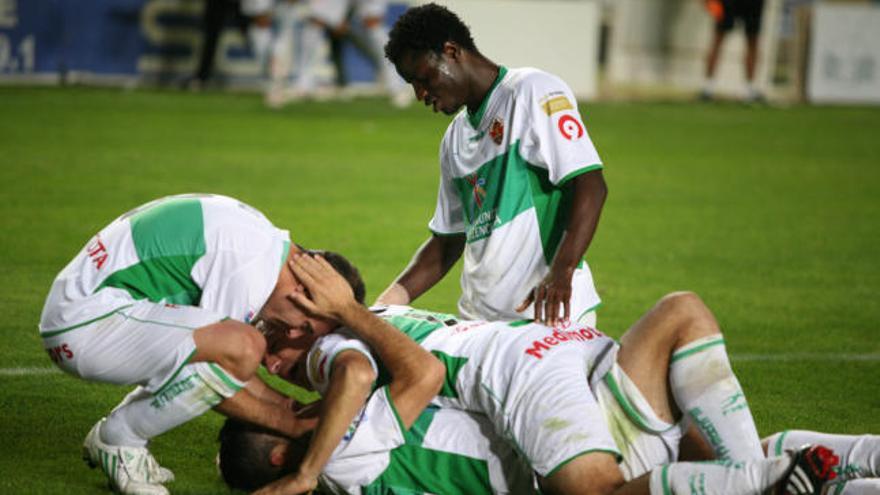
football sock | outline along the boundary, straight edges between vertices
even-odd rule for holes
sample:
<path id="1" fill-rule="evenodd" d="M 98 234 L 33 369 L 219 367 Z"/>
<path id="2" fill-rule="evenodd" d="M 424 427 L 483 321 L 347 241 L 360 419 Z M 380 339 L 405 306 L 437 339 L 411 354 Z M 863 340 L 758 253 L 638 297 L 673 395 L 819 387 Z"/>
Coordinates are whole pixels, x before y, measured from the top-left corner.
<path id="1" fill-rule="evenodd" d="M 825 490 L 825 495 L 875 495 L 880 493 L 880 479 L 876 478 L 869 478 L 867 479 L 858 479 L 828 483 Z"/>
<path id="2" fill-rule="evenodd" d="M 740 466 L 734 467 L 711 462 L 684 462 L 674 463 L 654 469 L 650 475 L 649 486 L 651 495 L 689 495 L 693 493 L 704 495 L 740 495 L 762 493 L 784 477 L 792 463 L 791 456 L 783 456 L 745 462 Z"/>
<path id="3" fill-rule="evenodd" d="M 319 58 L 319 52 L 323 36 L 323 32 L 321 27 L 312 22 L 307 22 L 303 27 L 301 38 L 301 48 L 296 62 L 297 72 L 297 86 L 301 89 L 307 91 L 314 90 L 316 85 L 317 69 Z"/>
<path id="4" fill-rule="evenodd" d="M 759 437 L 751 413 L 740 385 L 731 368 L 722 335 L 713 335 L 696 340 L 676 350 L 670 360 L 669 382 L 674 398 L 681 409 L 697 427 L 703 437 L 713 449 L 718 460 L 735 462 L 764 457 Z"/>
<path id="5" fill-rule="evenodd" d="M 377 56 L 378 68 L 378 76 L 386 86 L 388 92 L 392 94 L 407 90 L 406 83 L 400 78 L 391 62 L 384 56 L 384 47 L 389 38 L 387 30 L 382 26 L 375 26 L 367 29 L 367 33 L 374 52 Z"/>
<path id="6" fill-rule="evenodd" d="M 260 68 L 261 74 L 265 74 L 272 44 L 272 32 L 271 28 L 267 27 L 253 25 L 248 28 L 248 38 L 251 48 Z"/>
<path id="7" fill-rule="evenodd" d="M 120 405 L 111 412 L 101 429 L 101 440 L 110 445 L 145 447 L 151 438 L 168 431 L 204 413 L 241 389 L 244 385 L 214 363 L 195 363 L 182 368 L 180 373 L 155 394 L 150 394 L 139 388 L 127 396 Z"/>
<path id="8" fill-rule="evenodd" d="M 807 444 L 823 445 L 833 450 L 840 458 L 840 463 L 837 469 L 838 476 L 844 479 L 861 478 L 875 478 L 880 477 L 880 436 L 872 435 L 841 435 L 799 430 L 791 430 L 768 436 L 768 456 L 779 455 L 787 450 L 793 450 Z"/>

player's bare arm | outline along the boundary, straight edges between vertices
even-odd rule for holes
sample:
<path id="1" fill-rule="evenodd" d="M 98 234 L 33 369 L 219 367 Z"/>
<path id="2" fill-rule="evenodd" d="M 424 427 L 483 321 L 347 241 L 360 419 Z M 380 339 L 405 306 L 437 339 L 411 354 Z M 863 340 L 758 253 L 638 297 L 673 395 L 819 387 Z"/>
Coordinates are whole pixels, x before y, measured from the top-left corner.
<path id="1" fill-rule="evenodd" d="M 573 197 L 566 231 L 551 265 L 549 272 L 539 285 L 532 289 L 526 299 L 515 310 L 519 312 L 523 311 L 534 302 L 534 319 L 554 327 L 562 319 L 570 318 L 571 279 L 574 272 L 583 258 L 596 230 L 607 193 L 607 187 L 601 170 L 594 170 L 572 178 Z"/>
<path id="2" fill-rule="evenodd" d="M 430 237 L 417 251 L 409 265 L 401 274 L 378 298 L 376 302 L 380 304 L 408 304 L 439 282 L 461 256 L 464 249 L 465 241 L 465 234 L 441 235 L 434 235 Z"/>

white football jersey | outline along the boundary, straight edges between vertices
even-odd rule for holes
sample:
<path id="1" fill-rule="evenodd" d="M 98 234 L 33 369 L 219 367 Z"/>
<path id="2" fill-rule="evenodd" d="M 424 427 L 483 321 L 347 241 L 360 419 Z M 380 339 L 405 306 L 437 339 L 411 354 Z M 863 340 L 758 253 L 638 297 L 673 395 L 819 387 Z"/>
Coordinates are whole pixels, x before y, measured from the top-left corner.
<path id="1" fill-rule="evenodd" d="M 562 326 L 553 328 L 527 321 L 509 322 L 460 321 L 450 315 L 419 310 L 403 306 L 391 306 L 379 315 L 412 338 L 446 365 L 446 380 L 434 401 L 436 405 L 485 414 L 490 420 L 497 435 L 514 443 L 535 471 L 545 476 L 567 459 L 586 451 L 601 450 L 620 455 L 604 421 L 604 416 L 591 392 L 591 386 L 599 381 L 612 366 L 616 357 L 617 342 L 595 329 L 581 325 Z M 337 353 L 357 346 L 340 344 L 341 336 L 332 334 L 317 340 L 307 355 L 308 377 L 319 376 L 329 381 L 332 363 Z M 365 353 L 378 366 L 379 385 L 388 384 L 390 377 L 382 365 Z M 326 383 L 313 383 L 314 389 L 326 388 Z M 557 402 L 548 402 L 547 397 L 551 397 Z"/>
<path id="2" fill-rule="evenodd" d="M 436 209 L 428 227 L 437 235 L 466 234 L 459 311 L 464 318 L 494 320 L 532 317 L 532 309 L 518 315 L 514 310 L 547 273 L 567 225 L 572 193 L 568 182 L 577 175 L 604 167 L 579 115 L 575 98 L 566 84 L 555 76 L 533 68 L 509 69 L 501 67 L 498 78 L 477 112 L 472 115 L 463 109 L 448 127 L 440 148 L 441 175 Z M 573 283 L 571 314 L 574 320 L 600 303 L 588 266 L 583 262 Z"/>
<path id="3" fill-rule="evenodd" d="M 190 194 L 163 198 L 143 205 L 119 217 L 93 237 L 55 279 L 44 307 L 40 325 L 41 334 L 46 337 L 80 326 L 140 300 L 201 307 L 236 320 L 249 321 L 264 305 L 276 283 L 290 244 L 288 232 L 275 227 L 257 210 L 234 199 L 218 195 Z"/>
<path id="4" fill-rule="evenodd" d="M 403 431 L 386 386 L 375 392 L 355 420 L 323 471 L 320 480 L 322 486 L 332 493 L 357 495 L 375 493 L 439 493 L 451 495 L 512 494 L 536 493 L 531 471 L 508 445 L 495 436 L 487 419 L 483 416 L 454 409 L 431 406 L 423 412 L 409 430 Z"/>

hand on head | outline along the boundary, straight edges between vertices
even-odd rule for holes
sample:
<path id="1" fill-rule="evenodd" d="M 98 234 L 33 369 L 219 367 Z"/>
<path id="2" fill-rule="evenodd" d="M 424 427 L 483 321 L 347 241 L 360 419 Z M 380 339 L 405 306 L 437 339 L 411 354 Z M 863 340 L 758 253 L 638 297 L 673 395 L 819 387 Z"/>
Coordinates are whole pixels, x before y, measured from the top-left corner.
<path id="1" fill-rule="evenodd" d="M 294 255 L 292 260 L 288 262 L 288 267 L 299 281 L 305 287 L 305 292 L 295 291 L 287 294 L 287 298 L 299 307 L 310 316 L 320 318 L 339 320 L 348 308 L 360 305 L 355 299 L 351 286 L 322 256 L 299 253 Z"/>

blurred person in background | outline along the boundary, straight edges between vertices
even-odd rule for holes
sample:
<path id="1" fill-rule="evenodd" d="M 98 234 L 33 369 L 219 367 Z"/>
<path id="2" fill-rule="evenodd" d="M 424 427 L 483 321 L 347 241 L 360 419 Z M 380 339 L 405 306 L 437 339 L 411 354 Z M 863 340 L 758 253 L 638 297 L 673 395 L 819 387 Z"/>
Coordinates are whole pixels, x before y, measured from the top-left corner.
<path id="1" fill-rule="evenodd" d="M 302 28 L 300 53 L 296 61 L 297 79 L 291 88 L 273 88 L 267 96 L 267 105 L 280 106 L 288 102 L 308 98 L 322 99 L 335 96 L 337 91 L 319 86 L 317 74 L 321 63 L 320 56 L 325 33 L 330 37 L 334 60 L 337 68 L 337 84 L 346 84 L 347 79 L 341 66 L 341 43 L 345 40 L 351 40 L 356 47 L 367 53 L 369 58 L 374 64 L 378 77 L 384 85 L 394 105 L 398 107 L 406 107 L 412 102 L 412 94 L 393 69 L 390 63 L 382 57 L 383 47 L 388 38 L 387 30 L 384 25 L 384 19 L 387 8 L 387 0 L 309 0 L 307 19 Z"/>
<path id="2" fill-rule="evenodd" d="M 738 20 L 743 24 L 746 36 L 746 55 L 744 61 L 745 74 L 747 82 L 747 100 L 753 102 L 762 102 L 765 98 L 755 84 L 755 76 L 757 63 L 759 36 L 764 5 L 764 0 L 707 0 L 706 7 L 715 22 L 715 27 L 713 37 L 706 60 L 705 78 L 700 95 L 701 100 L 710 101 L 714 98 L 715 88 L 715 76 L 721 49 L 727 34 L 731 31 Z"/>

